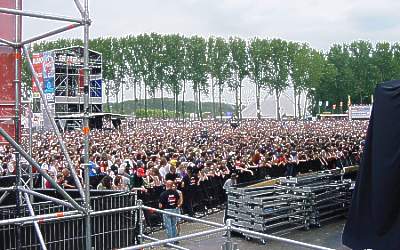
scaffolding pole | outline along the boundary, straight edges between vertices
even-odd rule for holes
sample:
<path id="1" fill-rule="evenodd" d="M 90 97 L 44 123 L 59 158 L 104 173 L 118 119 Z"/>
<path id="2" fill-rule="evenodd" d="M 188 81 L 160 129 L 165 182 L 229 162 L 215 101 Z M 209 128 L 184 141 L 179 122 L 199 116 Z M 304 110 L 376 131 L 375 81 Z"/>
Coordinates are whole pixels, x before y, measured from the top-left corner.
<path id="1" fill-rule="evenodd" d="M 60 212 L 48 214 L 38 215 L 26 217 L 20 217 L 18 218 L 1 220 L 0 222 L 0 226 L 17 224 L 26 223 L 33 223 L 34 221 L 38 221 L 42 222 L 46 219 L 50 219 L 55 218 L 53 219 L 59 220 L 67 217 L 73 215 L 79 214 L 79 211 L 68 211 L 66 212 Z"/>
<path id="2" fill-rule="evenodd" d="M 57 203 L 57 204 L 72 208 L 76 208 L 71 204 L 69 203 L 59 199 L 43 194 L 40 193 L 32 190 L 20 187 L 19 190 L 20 191 L 24 193 L 30 194 L 30 195 L 39 197 L 40 198 Z"/>
<path id="3" fill-rule="evenodd" d="M 221 228 L 213 229 L 209 230 L 200 232 L 178 237 L 166 239 L 164 240 L 160 240 L 156 242 L 152 242 L 138 245 L 124 248 L 121 249 L 125 250 L 129 250 L 142 249 L 161 245 L 175 242 L 199 237 L 217 233 L 221 232 L 226 231 L 225 227 Z"/>
<path id="4" fill-rule="evenodd" d="M 36 168 L 36 169 L 44 178 L 50 182 L 55 189 L 79 211 L 85 212 L 85 209 L 80 206 L 66 191 L 57 184 L 55 180 L 46 173 L 21 147 L 3 130 L 5 129 L 0 128 L 0 135 L 2 135 L 11 145 L 17 151 L 34 167 Z"/>
<path id="5" fill-rule="evenodd" d="M 0 198 L 0 205 L 2 203 L 5 198 L 9 195 L 9 191 L 5 191 L 4 193 Z"/>
<path id="6" fill-rule="evenodd" d="M 90 194 L 90 187 L 89 172 L 90 168 L 89 159 L 89 138 L 90 134 L 89 121 L 89 114 L 90 110 L 89 105 L 89 97 L 90 93 L 89 86 L 89 47 L 89 28 L 90 24 L 88 4 L 89 0 L 84 0 L 83 18 L 84 20 L 84 69 L 84 117 L 83 122 L 84 144 L 84 162 L 85 170 L 84 168 L 85 186 L 85 203 L 86 213 L 85 222 L 86 226 L 85 230 L 86 234 L 86 249 L 91 250 L 91 218 L 90 211 L 91 213 Z M 74 2 L 79 6 L 76 1 Z"/>
<path id="7" fill-rule="evenodd" d="M 26 46 L 23 46 L 25 56 L 27 60 L 29 67 L 34 79 L 35 84 L 38 90 L 43 103 L 44 109 L 46 114 L 50 121 L 51 125 L 60 145 L 61 150 L 63 153 L 67 162 L 73 178 L 78 189 L 82 199 L 86 198 L 85 197 L 82 186 L 77 175 L 75 168 L 73 165 L 68 153 L 67 149 L 63 141 L 60 133 L 53 117 L 51 113 L 50 112 L 47 101 L 45 97 L 40 83 L 37 75 L 34 69 L 33 64 Z"/>
<path id="8" fill-rule="evenodd" d="M 82 24 L 71 24 L 54 30 L 49 32 L 47 32 L 41 35 L 36 36 L 21 42 L 20 44 L 21 46 L 27 44 L 40 40 L 44 38 L 52 36 L 78 27 L 82 26 Z"/>
<path id="9" fill-rule="evenodd" d="M 21 87 L 20 74 L 21 57 L 21 47 L 14 47 L 15 59 L 15 78 L 14 82 L 15 86 L 15 125 L 15 140 L 17 144 L 21 143 L 21 138 L 20 131 L 21 133 L 20 120 L 20 101 L 21 95 L 20 91 Z M 15 160 L 16 178 L 15 185 L 17 188 L 15 189 L 16 201 L 16 216 L 21 216 L 21 207 L 23 202 L 22 200 L 22 196 L 18 189 L 21 185 L 21 176 L 22 172 L 20 162 L 20 153 L 16 151 L 15 156 Z M 22 21 L 21 16 L 15 16 L 15 42 L 18 43 L 21 41 L 21 31 Z M 21 226 L 16 224 L 16 249 L 19 250 L 22 248 L 21 243 Z M 22 6 L 22 0 L 16 0 L 15 3 L 16 10 L 21 10 Z"/>
<path id="10" fill-rule="evenodd" d="M 5 39 L 0 38 L 0 43 L 2 43 L 8 45 L 12 47 L 18 47 L 18 44 L 14 42 L 9 41 Z"/>
<path id="11" fill-rule="evenodd" d="M 166 245 L 173 248 L 181 250 L 190 250 L 187 248 L 183 247 L 176 245 L 175 245 L 171 243 L 167 243 Z M 146 235 L 142 235 L 143 238 L 146 239 L 153 241 L 158 241 L 159 239 L 151 237 Z"/>
<path id="12" fill-rule="evenodd" d="M 37 237 L 38 237 L 42 250 L 47 250 L 47 248 L 44 241 L 43 236 L 40 230 L 38 223 L 36 221 L 34 222 L 33 222 Z M 35 214 L 30 201 L 27 193 L 24 193 L 25 198 L 29 212 L 31 216 L 35 216 Z"/>
<path id="13" fill-rule="evenodd" d="M 0 8 L 0 13 L 11 14 L 22 16 L 25 16 L 39 18 L 51 20 L 63 21 L 77 23 L 83 23 L 83 20 L 81 19 L 74 18 L 61 16 L 57 16 L 48 14 L 34 12 L 18 10 L 14 9 L 4 8 Z"/>

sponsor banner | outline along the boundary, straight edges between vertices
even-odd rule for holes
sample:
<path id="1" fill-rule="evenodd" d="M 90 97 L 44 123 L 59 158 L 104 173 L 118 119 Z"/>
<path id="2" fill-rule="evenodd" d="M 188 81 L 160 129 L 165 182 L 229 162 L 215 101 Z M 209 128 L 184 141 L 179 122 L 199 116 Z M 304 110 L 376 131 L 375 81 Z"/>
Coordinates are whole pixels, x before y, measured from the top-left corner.
<path id="1" fill-rule="evenodd" d="M 43 58 L 42 53 L 34 53 L 32 57 L 33 66 L 36 73 L 41 87 L 43 88 Z M 34 79 L 32 78 L 33 87 L 32 89 L 34 96 L 37 92 L 38 97 L 39 95 L 39 91 L 35 83 L 34 84 Z"/>
<path id="2" fill-rule="evenodd" d="M 15 85 L 13 81 L 15 80 L 15 62 L 16 58 L 20 58 L 20 53 L 16 54 L 14 49 L 5 45 L 0 45 L 0 119 L 0 127 L 4 129 L 11 137 L 15 139 L 15 135 L 16 125 L 14 120 L 16 107 L 15 106 L 16 97 L 15 92 Z M 13 42 L 17 42 L 17 24 L 20 35 L 22 21 L 16 21 L 22 18 L 15 15 L 0 13 L 0 38 Z M 20 0 L 0 0 L 0 8 L 17 9 L 17 2 L 20 7 L 23 2 Z M 19 71 L 17 73 L 21 79 L 21 60 L 19 60 Z M 0 135 L 0 143 L 7 143 L 5 139 Z"/>
<path id="3" fill-rule="evenodd" d="M 372 109 L 372 105 L 353 105 L 355 106 L 351 106 L 350 109 L 351 119 L 369 119 L 371 114 Z"/>
<path id="4" fill-rule="evenodd" d="M 54 84 L 55 73 L 54 56 L 54 52 L 43 52 L 42 59 L 43 57 L 43 65 L 42 70 L 43 70 L 42 74 L 43 78 L 43 89 L 45 94 L 54 94 L 55 87 Z"/>
<path id="5" fill-rule="evenodd" d="M 54 52 L 45 52 L 41 53 L 33 53 L 33 66 L 36 73 L 41 87 L 45 95 L 46 100 L 50 103 L 55 103 L 55 73 L 54 56 Z M 39 91 L 33 81 L 33 95 L 36 99 L 36 97 L 40 97 Z M 34 81 L 34 79 L 31 80 Z"/>

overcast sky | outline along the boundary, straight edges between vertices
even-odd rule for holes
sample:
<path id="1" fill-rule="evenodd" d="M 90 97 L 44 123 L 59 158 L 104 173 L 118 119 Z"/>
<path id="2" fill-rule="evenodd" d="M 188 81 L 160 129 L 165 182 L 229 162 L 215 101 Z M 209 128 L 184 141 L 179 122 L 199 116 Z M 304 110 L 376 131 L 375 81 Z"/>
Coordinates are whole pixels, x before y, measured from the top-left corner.
<path id="1" fill-rule="evenodd" d="M 121 36 L 153 32 L 162 33 L 180 33 L 185 35 L 218 36 L 228 37 L 237 36 L 244 38 L 260 37 L 269 38 L 278 38 L 309 43 L 314 48 L 326 50 L 334 43 L 341 43 L 361 39 L 373 42 L 380 41 L 397 42 L 400 32 L 400 0 L 394 0 L 144 0 L 140 1 L 134 0 L 90 0 L 90 14 L 93 21 L 91 28 L 91 37 L 110 36 Z M 79 16 L 73 0 L 24 0 L 24 9 L 39 12 L 70 16 Z M 24 17 L 24 34 L 25 38 L 65 25 L 61 22 L 48 21 Z M 63 37 L 82 37 L 81 29 L 61 34 Z"/>
<path id="2" fill-rule="evenodd" d="M 92 23 L 91 32 L 92 37 L 107 36 L 122 36 L 130 34 L 138 34 L 147 32 L 193 34 L 205 36 L 213 35 L 226 37 L 235 36 L 250 38 L 255 36 L 270 38 L 278 37 L 289 40 L 308 42 L 315 48 L 327 50 L 334 43 L 348 42 L 353 40 L 366 39 L 373 42 L 383 40 L 392 42 L 397 40 L 400 33 L 400 1 L 396 0 L 144 0 L 140 1 L 134 0 L 89 0 Z M 70 16 L 79 16 L 72 0 L 24 0 L 24 9 Z M 29 18 L 25 18 L 24 35 L 28 37 L 62 25 L 62 22 L 46 21 Z M 72 37 L 80 36 L 81 31 L 64 33 L 63 36 Z"/>

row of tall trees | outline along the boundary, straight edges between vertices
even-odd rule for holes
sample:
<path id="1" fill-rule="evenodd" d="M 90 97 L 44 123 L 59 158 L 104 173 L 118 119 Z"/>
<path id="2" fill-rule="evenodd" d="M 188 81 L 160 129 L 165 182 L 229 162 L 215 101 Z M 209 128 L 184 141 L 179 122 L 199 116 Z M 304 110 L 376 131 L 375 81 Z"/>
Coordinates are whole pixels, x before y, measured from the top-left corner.
<path id="1" fill-rule="evenodd" d="M 192 87 L 198 118 L 202 117 L 202 102 L 204 95 L 211 95 L 213 104 L 213 115 L 223 115 L 221 105 L 224 91 L 232 91 L 235 95 L 235 112 L 237 117 L 241 117 L 243 81 L 247 78 L 255 85 L 255 96 L 259 118 L 260 110 L 261 90 L 265 90 L 276 96 L 276 106 L 277 118 L 280 118 L 279 100 L 284 91 L 290 87 L 294 89 L 295 114 L 298 118 L 304 115 L 307 107 L 311 107 L 315 111 L 320 101 L 327 101 L 332 104 L 343 102 L 346 108 L 347 96 L 352 96 L 353 103 L 367 103 L 376 83 L 400 77 L 400 44 L 378 43 L 374 45 L 366 41 L 356 41 L 349 44 L 334 44 L 327 53 L 311 48 L 308 44 L 276 39 L 267 39 L 255 38 L 248 40 L 236 37 L 226 39 L 219 37 L 204 38 L 199 36 L 185 37 L 177 34 L 163 35 L 152 33 L 118 38 L 97 38 L 90 41 L 89 48 L 103 54 L 103 76 L 106 88 L 105 92 L 108 106 L 110 96 L 115 96 L 118 102 L 124 100 L 118 100 L 121 91 L 132 91 L 135 103 L 143 100 L 146 113 L 149 97 L 155 98 L 156 92 L 161 93 L 161 101 L 168 92 L 174 99 L 176 116 L 185 113 L 184 100 L 187 89 Z M 81 40 L 61 39 L 53 42 L 36 43 L 33 47 L 34 52 L 83 44 Z M 306 93 L 309 106 L 300 107 L 300 99 Z M 160 109 L 164 111 L 164 104 L 162 100 Z M 182 100 L 180 107 L 178 99 Z"/>

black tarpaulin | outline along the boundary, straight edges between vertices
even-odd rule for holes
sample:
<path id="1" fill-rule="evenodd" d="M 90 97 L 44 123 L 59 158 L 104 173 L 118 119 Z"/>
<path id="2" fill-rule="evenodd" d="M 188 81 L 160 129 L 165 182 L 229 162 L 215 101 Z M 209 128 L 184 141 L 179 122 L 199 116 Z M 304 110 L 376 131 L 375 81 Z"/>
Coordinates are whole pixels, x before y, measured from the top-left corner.
<path id="1" fill-rule="evenodd" d="M 366 139 L 366 144 L 364 150 L 364 154 L 356 184 L 348 219 L 343 234 L 343 243 L 353 249 L 365 249 L 367 248 L 377 250 L 383 249 L 387 250 L 396 249 L 400 249 L 400 131 L 400 81 L 396 80 L 382 83 L 375 88 L 374 103 Z"/>

